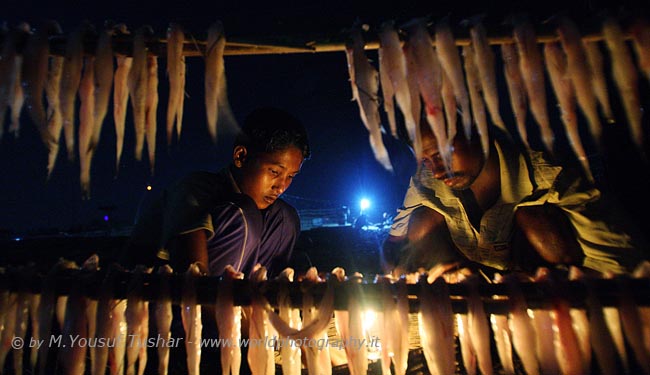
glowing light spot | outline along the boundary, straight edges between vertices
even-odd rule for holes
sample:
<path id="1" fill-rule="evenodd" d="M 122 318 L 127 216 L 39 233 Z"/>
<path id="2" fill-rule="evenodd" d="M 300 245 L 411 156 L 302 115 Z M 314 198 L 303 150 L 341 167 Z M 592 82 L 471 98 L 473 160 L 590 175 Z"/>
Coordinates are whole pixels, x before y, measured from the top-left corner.
<path id="1" fill-rule="evenodd" d="M 106 214 L 103 218 L 103 220 L 107 222 L 108 220 L 109 222 L 109 216 L 107 215 Z"/>
<path id="2" fill-rule="evenodd" d="M 152 190 L 152 186 L 151 185 L 147 185 L 146 189 L 147 191 L 151 191 Z"/>
<path id="3" fill-rule="evenodd" d="M 370 207 L 371 205 L 370 199 L 364 198 L 360 200 L 360 207 L 362 211 L 364 211 Z"/>

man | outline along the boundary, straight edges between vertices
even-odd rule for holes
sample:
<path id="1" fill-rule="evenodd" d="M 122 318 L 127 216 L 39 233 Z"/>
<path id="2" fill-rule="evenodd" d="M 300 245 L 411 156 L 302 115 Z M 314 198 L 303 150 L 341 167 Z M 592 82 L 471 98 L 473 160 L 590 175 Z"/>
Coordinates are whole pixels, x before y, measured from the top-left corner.
<path id="1" fill-rule="evenodd" d="M 198 262 L 202 271 L 214 275 L 221 275 L 227 265 L 232 265 L 236 270 L 249 275 L 254 265 L 259 263 L 268 268 L 270 273 L 281 270 L 287 263 L 300 230 L 299 218 L 295 209 L 280 198 L 300 171 L 303 161 L 311 157 L 306 130 L 295 117 L 279 109 L 265 108 L 253 111 L 247 118 L 234 144 L 231 164 L 216 174 L 207 172 L 192 173 L 164 191 L 159 199 L 139 219 L 133 232 L 127 256 L 131 263 L 155 264 L 155 259 L 169 261 L 176 272 L 184 272 L 191 263 Z"/>
<path id="2" fill-rule="evenodd" d="M 618 213 L 615 206 L 604 200 L 599 190 L 588 184 L 577 171 L 549 164 L 539 152 L 517 150 L 508 137 L 495 128 L 487 160 L 476 135 L 468 142 L 461 133 L 454 138 L 450 169 L 446 169 L 435 138 L 428 126 L 422 126 L 423 151 L 418 169 L 412 178 L 403 204 L 393 222 L 389 236 L 384 244 L 383 261 L 388 272 L 396 265 L 396 273 L 410 272 L 442 263 L 462 262 L 504 270 L 517 270 L 530 271 L 541 265 L 572 264 L 599 271 L 625 272 L 630 270 L 640 261 L 645 245 L 637 238 L 632 237 L 625 224 L 626 218 Z"/>

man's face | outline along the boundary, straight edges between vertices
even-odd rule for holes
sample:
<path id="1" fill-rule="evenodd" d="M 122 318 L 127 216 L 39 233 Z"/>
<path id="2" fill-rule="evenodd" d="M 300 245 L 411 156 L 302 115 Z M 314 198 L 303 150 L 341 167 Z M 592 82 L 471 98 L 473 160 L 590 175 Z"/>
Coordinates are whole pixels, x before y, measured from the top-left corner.
<path id="1" fill-rule="evenodd" d="M 454 190 L 463 190 L 469 188 L 478 176 L 483 167 L 484 159 L 480 145 L 472 144 L 466 140 L 462 134 L 458 134 L 455 138 L 452 146 L 450 171 L 446 171 L 443 159 L 438 147 L 436 138 L 430 133 L 425 132 L 422 136 L 423 153 L 420 161 L 424 167 L 430 170 L 435 178 L 441 181 Z"/>
<path id="2" fill-rule="evenodd" d="M 240 170 L 239 187 L 243 193 L 249 196 L 253 199 L 260 210 L 265 209 L 271 205 L 290 185 L 294 178 L 300 171 L 303 160 L 302 152 L 297 147 L 291 147 L 287 149 L 270 153 L 260 153 L 254 156 L 248 155 L 240 165 L 235 164 Z"/>

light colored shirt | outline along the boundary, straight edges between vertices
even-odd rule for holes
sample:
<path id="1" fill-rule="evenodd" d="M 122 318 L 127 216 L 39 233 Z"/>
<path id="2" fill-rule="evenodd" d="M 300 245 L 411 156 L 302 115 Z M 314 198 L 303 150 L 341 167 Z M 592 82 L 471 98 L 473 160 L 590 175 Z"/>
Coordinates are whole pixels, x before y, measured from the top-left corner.
<path id="1" fill-rule="evenodd" d="M 501 193 L 496 203 L 484 212 L 478 229 L 473 226 L 461 201 L 448 186 L 433 177 L 432 172 L 427 168 L 420 168 L 412 178 L 403 203 L 394 220 L 389 234 L 402 237 L 407 234 L 409 218 L 414 210 L 423 206 L 433 209 L 443 216 L 455 245 L 468 259 L 498 269 L 507 269 L 511 258 L 510 245 L 514 229 L 514 214 L 519 207 L 549 204 L 557 205 L 566 213 L 575 232 L 577 240 L 585 255 L 583 266 L 599 271 L 611 271 L 617 273 L 628 271 L 640 261 L 641 253 L 635 242 L 618 224 L 626 220 L 615 207 L 602 199 L 600 191 L 586 184 L 560 167 L 547 162 L 539 152 L 530 151 L 527 158 L 507 143 L 495 140 L 494 144 L 499 158 Z"/>

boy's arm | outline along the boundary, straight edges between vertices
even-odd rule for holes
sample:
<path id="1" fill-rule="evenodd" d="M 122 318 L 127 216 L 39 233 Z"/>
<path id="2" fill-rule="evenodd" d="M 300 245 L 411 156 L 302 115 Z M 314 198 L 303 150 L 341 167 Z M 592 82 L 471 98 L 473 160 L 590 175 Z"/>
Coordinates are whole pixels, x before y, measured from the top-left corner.
<path id="1" fill-rule="evenodd" d="M 203 273 L 209 273 L 208 263 L 207 242 L 207 231 L 200 229 L 191 232 L 179 235 L 173 241 L 174 250 L 172 253 L 174 269 L 185 270 L 193 263 L 198 263 L 199 270 Z"/>

